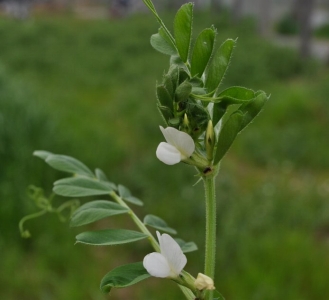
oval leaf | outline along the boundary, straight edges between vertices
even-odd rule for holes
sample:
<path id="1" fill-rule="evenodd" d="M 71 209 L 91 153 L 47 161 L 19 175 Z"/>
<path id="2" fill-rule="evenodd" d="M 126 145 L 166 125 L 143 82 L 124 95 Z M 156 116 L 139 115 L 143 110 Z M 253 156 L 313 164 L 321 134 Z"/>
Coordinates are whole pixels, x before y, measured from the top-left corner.
<path id="1" fill-rule="evenodd" d="M 229 118 L 224 125 L 222 129 L 219 134 L 214 162 L 214 164 L 217 164 L 223 157 L 229 149 L 231 146 L 238 133 L 240 132 L 244 116 L 241 112 L 234 112 Z"/>
<path id="2" fill-rule="evenodd" d="M 219 86 L 225 74 L 230 62 L 236 41 L 231 39 L 228 39 L 219 47 L 212 59 L 206 70 L 205 75 L 205 86 L 209 92 L 217 92 Z"/>
<path id="3" fill-rule="evenodd" d="M 177 12 L 175 16 L 174 23 L 174 33 L 177 49 L 182 61 L 186 63 L 188 59 L 192 33 L 193 11 L 193 3 L 187 3 L 182 6 Z"/>
<path id="4" fill-rule="evenodd" d="M 33 155 L 38 157 L 44 160 L 46 160 L 48 156 L 53 155 L 54 155 L 53 153 L 46 151 L 41 150 L 37 150 L 33 152 Z"/>
<path id="5" fill-rule="evenodd" d="M 99 181 L 104 181 L 108 182 L 109 181 L 107 177 L 103 171 L 101 169 L 97 168 L 95 171 L 95 172 L 97 179 L 101 180 Z"/>
<path id="6" fill-rule="evenodd" d="M 94 175 L 90 169 L 81 162 L 75 158 L 63 155 L 49 155 L 46 159 L 45 161 L 52 167 L 57 170 L 75 174 L 82 175 L 90 177 L 94 177 Z"/>
<path id="7" fill-rule="evenodd" d="M 139 232 L 135 231 L 120 229 L 108 229 L 104 230 L 92 231 L 83 232 L 76 236 L 76 243 L 80 243 L 92 245 L 116 245 L 121 244 L 128 243 L 140 240 L 148 237 L 147 235 Z"/>
<path id="8" fill-rule="evenodd" d="M 100 288 L 104 293 L 109 293 L 112 288 L 122 288 L 130 286 L 150 277 L 151 276 L 146 270 L 143 266 L 143 262 L 134 263 L 125 265 L 115 268 L 105 275 L 101 281 Z"/>
<path id="9" fill-rule="evenodd" d="M 118 185 L 118 191 L 121 198 L 126 201 L 136 205 L 142 206 L 143 204 L 143 202 L 139 199 L 131 195 L 131 193 L 129 189 L 122 185 Z"/>
<path id="10" fill-rule="evenodd" d="M 115 189 L 115 185 L 109 182 L 101 182 L 97 180 L 83 177 L 74 177 L 70 178 L 66 178 L 56 181 L 54 185 L 53 191 L 57 194 L 62 196 L 73 197 L 79 197 L 99 195 L 103 195 L 108 194 Z"/>
<path id="11" fill-rule="evenodd" d="M 214 103 L 219 102 L 224 103 L 227 107 L 227 105 L 236 104 L 240 104 L 255 98 L 255 92 L 252 90 L 247 88 L 236 86 L 227 89 L 221 92 L 213 101 Z"/>
<path id="12" fill-rule="evenodd" d="M 184 254 L 185 253 L 192 252 L 198 250 L 198 249 L 197 245 L 193 242 L 185 242 L 184 240 L 177 238 L 175 238 L 176 242 L 178 243 L 181 248 Z"/>
<path id="13" fill-rule="evenodd" d="M 168 224 L 162 219 L 161 218 L 154 215 L 148 214 L 150 215 L 146 215 L 143 221 L 145 225 L 147 225 L 154 228 L 171 234 L 177 234 L 177 231 L 174 229 L 168 226 Z"/>
<path id="14" fill-rule="evenodd" d="M 80 226 L 94 222 L 110 216 L 126 213 L 130 210 L 116 203 L 110 201 L 104 200 L 97 200 L 95 201 L 89 202 L 83 205 L 76 210 L 71 217 L 70 226 L 75 227 Z"/>
<path id="15" fill-rule="evenodd" d="M 193 51 L 191 61 L 191 75 L 193 76 L 198 75 L 198 77 L 201 77 L 207 65 L 212 53 L 214 45 L 215 40 L 216 32 L 213 28 L 207 28 L 202 31 L 197 38 Z"/>
<path id="16" fill-rule="evenodd" d="M 151 36 L 150 42 L 153 48 L 158 51 L 164 54 L 169 55 L 173 55 L 177 54 L 177 50 L 175 46 L 170 39 L 167 34 L 161 26 L 158 33 Z"/>

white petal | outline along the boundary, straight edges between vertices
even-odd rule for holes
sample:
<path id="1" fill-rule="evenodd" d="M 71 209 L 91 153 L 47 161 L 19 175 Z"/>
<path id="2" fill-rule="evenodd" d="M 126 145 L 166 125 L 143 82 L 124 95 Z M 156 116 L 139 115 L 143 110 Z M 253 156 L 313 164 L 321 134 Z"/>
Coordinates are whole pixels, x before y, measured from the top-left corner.
<path id="1" fill-rule="evenodd" d="M 161 253 L 167 260 L 170 266 L 172 272 L 177 276 L 179 275 L 186 264 L 187 263 L 187 259 L 185 255 L 183 253 L 179 245 L 171 236 L 167 234 L 163 234 L 162 236 L 157 232 L 158 237 L 161 251 Z"/>
<path id="2" fill-rule="evenodd" d="M 156 151 L 156 155 L 159 160 L 168 165 L 173 165 L 179 163 L 181 160 L 181 153 L 173 146 L 167 143 L 163 142 L 161 142 L 158 147 Z"/>
<path id="3" fill-rule="evenodd" d="M 181 154 L 181 159 L 185 159 L 191 156 L 193 153 L 195 149 L 195 145 L 193 140 L 191 136 L 184 132 L 182 132 L 172 127 L 168 127 L 164 129 L 161 125 L 160 128 L 167 142 L 176 148 Z"/>
<path id="4" fill-rule="evenodd" d="M 155 252 L 149 254 L 144 257 L 143 264 L 144 268 L 148 271 L 149 274 L 155 277 L 165 278 L 169 276 L 171 272 L 171 271 L 170 267 L 166 259 L 162 254 Z"/>

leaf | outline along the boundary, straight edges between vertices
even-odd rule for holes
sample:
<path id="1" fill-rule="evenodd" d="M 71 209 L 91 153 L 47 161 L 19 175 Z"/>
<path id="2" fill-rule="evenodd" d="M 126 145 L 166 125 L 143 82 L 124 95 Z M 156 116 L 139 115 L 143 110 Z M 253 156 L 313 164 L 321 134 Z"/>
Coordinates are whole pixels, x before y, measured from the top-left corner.
<path id="1" fill-rule="evenodd" d="M 116 189 L 115 184 L 108 182 L 101 182 L 97 180 L 84 177 L 69 177 L 71 178 L 66 178 L 56 181 L 54 185 L 53 191 L 57 194 L 62 196 L 73 197 L 79 197 L 99 195 L 103 195 L 108 194 L 112 191 Z"/>
<path id="2" fill-rule="evenodd" d="M 73 214 L 71 218 L 70 226 L 73 227 L 80 226 L 91 223 L 110 216 L 126 213 L 130 210 L 120 205 L 110 201 L 104 200 L 94 200 L 96 201 L 89 202 L 79 207 Z"/>
<path id="3" fill-rule="evenodd" d="M 41 150 L 37 150 L 33 152 L 33 155 L 38 157 L 44 160 L 46 160 L 48 156 L 53 155 L 54 155 L 53 153 L 46 151 Z"/>
<path id="4" fill-rule="evenodd" d="M 191 61 L 191 75 L 193 76 L 198 75 L 198 77 L 201 77 L 208 63 L 212 53 L 214 45 L 215 40 L 216 32 L 213 28 L 207 28 L 202 31 L 197 38 L 193 51 Z"/>
<path id="5" fill-rule="evenodd" d="M 172 98 L 169 93 L 167 89 L 166 89 L 164 85 L 158 85 L 156 88 L 156 92 L 158 101 L 160 104 L 160 105 L 168 108 L 171 110 L 173 110 L 173 103 Z"/>
<path id="6" fill-rule="evenodd" d="M 242 87 L 236 86 L 227 89 L 223 91 L 218 95 L 214 101 L 215 103 L 218 102 L 225 103 L 226 105 L 235 104 L 240 104 L 248 101 L 254 98 L 255 98 L 255 93 L 253 90 Z"/>
<path id="7" fill-rule="evenodd" d="M 184 101 L 188 98 L 192 91 L 192 86 L 189 82 L 185 81 L 183 83 L 178 86 L 175 92 L 175 101 L 177 102 Z"/>
<path id="8" fill-rule="evenodd" d="M 101 180 L 99 181 L 104 181 L 108 182 L 109 181 L 107 177 L 103 171 L 101 169 L 97 168 L 95 171 L 95 172 L 97 179 Z"/>
<path id="9" fill-rule="evenodd" d="M 217 298 L 213 298 L 213 300 L 225 300 L 225 298 L 216 290 L 215 289 L 213 296 Z"/>
<path id="10" fill-rule="evenodd" d="M 175 16 L 174 23 L 174 33 L 177 49 L 182 61 L 186 63 L 188 59 L 192 33 L 193 11 L 193 3 L 188 3 L 181 6 L 181 7 L 177 12 Z"/>
<path id="11" fill-rule="evenodd" d="M 177 234 L 177 231 L 174 229 L 168 226 L 168 224 L 162 219 L 161 218 L 154 215 L 148 214 L 150 215 L 146 215 L 143 221 L 144 224 L 159 230 L 172 234 Z"/>
<path id="12" fill-rule="evenodd" d="M 122 229 L 104 229 L 106 230 L 89 231 L 81 233 L 76 236 L 76 243 L 80 243 L 92 245 L 115 245 L 133 242 L 143 239 L 148 237 L 148 235 L 135 231 Z"/>
<path id="13" fill-rule="evenodd" d="M 212 92 L 216 93 L 220 84 L 223 79 L 229 65 L 232 55 L 233 51 L 236 41 L 231 39 L 227 39 L 218 49 L 214 55 L 212 59 L 205 72 L 205 86 L 210 94 Z"/>
<path id="14" fill-rule="evenodd" d="M 157 34 L 153 34 L 151 37 L 150 42 L 153 48 L 158 51 L 164 54 L 169 55 L 173 55 L 177 54 L 177 50 L 175 46 L 167 35 L 163 28 L 161 26 Z"/>
<path id="15" fill-rule="evenodd" d="M 58 170 L 70 173 L 86 176 L 90 177 L 94 177 L 94 175 L 90 169 L 88 167 L 78 160 L 72 157 L 67 156 L 63 155 L 57 155 L 53 154 L 55 155 L 50 155 L 46 158 L 45 162 L 55 169 Z"/>
<path id="16" fill-rule="evenodd" d="M 143 262 L 139 262 L 130 264 L 123 265 L 112 270 L 104 276 L 101 281 L 100 288 L 104 293 L 110 293 L 112 288 L 122 288 L 130 286 L 150 277 L 151 276 L 146 270 L 143 266 Z"/>
<path id="17" fill-rule="evenodd" d="M 247 103 L 242 105 L 239 109 L 244 115 L 244 117 L 242 125 L 240 131 L 244 129 L 259 113 L 260 112 L 267 101 L 269 97 L 262 91 L 260 91 L 255 94 L 257 94 L 256 98 L 253 99 Z"/>
<path id="18" fill-rule="evenodd" d="M 183 240 L 179 238 L 175 238 L 176 242 L 178 243 L 181 248 L 184 254 L 185 253 L 192 252 L 198 250 L 198 249 L 197 245 L 193 242 L 186 242 Z"/>
<path id="19" fill-rule="evenodd" d="M 244 116 L 241 112 L 237 111 L 232 114 L 231 115 L 224 125 L 219 134 L 216 151 L 214 162 L 215 165 L 219 163 L 219 162 L 223 157 L 229 149 L 235 139 L 241 128 Z"/>
<path id="20" fill-rule="evenodd" d="M 121 198 L 126 201 L 139 206 L 143 206 L 143 202 L 139 199 L 131 195 L 131 193 L 129 189 L 122 185 L 119 185 L 118 187 L 118 191 Z"/>

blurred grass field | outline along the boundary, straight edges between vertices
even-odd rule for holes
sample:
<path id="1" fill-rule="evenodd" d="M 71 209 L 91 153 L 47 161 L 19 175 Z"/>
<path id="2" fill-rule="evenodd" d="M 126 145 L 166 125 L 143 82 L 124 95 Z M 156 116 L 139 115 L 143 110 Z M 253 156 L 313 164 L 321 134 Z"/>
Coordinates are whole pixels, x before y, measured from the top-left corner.
<path id="1" fill-rule="evenodd" d="M 152 250 L 145 241 L 123 246 L 95 248 L 74 244 L 74 236 L 83 229 L 71 229 L 54 216 L 44 217 L 26 224 L 32 235 L 32 239 L 21 240 L 18 230 L 18 220 L 34 210 L 25 193 L 29 183 L 44 187 L 47 194 L 51 193 L 52 181 L 62 176 L 31 155 L 34 150 L 44 150 L 76 157 L 92 168 L 101 167 L 112 182 L 126 184 L 146 205 L 136 210 L 140 216 L 151 213 L 161 216 L 186 240 L 194 240 L 199 246 L 199 251 L 188 254 L 187 270 L 195 275 L 203 269 L 204 217 L 203 190 L 201 184 L 193 187 L 196 180 L 193 169 L 182 165 L 168 167 L 155 158 L 155 149 L 163 138 L 158 126 L 162 124 L 155 105 L 155 84 L 168 66 L 167 57 L 155 52 L 149 44 L 149 38 L 159 27 L 150 15 L 138 15 L 122 20 L 81 20 L 65 16 L 41 16 L 22 22 L 0 18 L 0 216 L 1 228 L 0 299 L 12 300 L 21 299 L 63 300 L 70 299 L 108 299 L 98 289 L 100 279 L 115 266 L 140 260 Z M 238 37 L 238 46 L 235 50 L 232 63 L 223 86 L 240 85 L 263 90 L 272 95 L 263 112 L 239 137 L 223 162 L 218 180 L 218 253 L 216 286 L 228 300 L 327 300 L 329 296 L 329 157 L 328 153 L 329 139 L 329 68 L 315 61 L 301 61 L 293 50 L 279 48 L 257 37 L 252 20 L 247 20 L 238 27 L 231 25 L 227 17 L 198 13 L 195 17 L 194 32 L 214 23 L 218 30 L 218 41 Z M 180 291 L 169 281 L 151 279 L 128 289 L 112 291 L 111 299 L 182 299 Z M 122 225 L 133 228 L 132 222 L 124 217 L 116 217 L 85 228 L 103 228 Z M 64 199 L 56 198 L 58 204 Z"/>

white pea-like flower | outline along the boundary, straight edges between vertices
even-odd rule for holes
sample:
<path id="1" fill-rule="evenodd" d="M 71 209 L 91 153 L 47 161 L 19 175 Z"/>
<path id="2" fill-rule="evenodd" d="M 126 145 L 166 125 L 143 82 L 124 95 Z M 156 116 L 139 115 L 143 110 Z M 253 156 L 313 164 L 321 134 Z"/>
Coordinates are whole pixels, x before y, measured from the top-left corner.
<path id="1" fill-rule="evenodd" d="M 158 159 L 166 164 L 171 165 L 177 164 L 181 161 L 190 157 L 193 153 L 195 149 L 195 145 L 193 140 L 191 136 L 184 132 L 182 132 L 172 127 L 168 127 L 164 129 L 161 125 L 160 128 L 167 142 L 161 142 L 158 147 L 156 151 L 156 155 Z"/>
<path id="2" fill-rule="evenodd" d="M 196 288 L 199 290 L 213 290 L 215 289 L 213 279 L 208 276 L 201 273 L 198 273 L 198 275 L 194 283 Z"/>
<path id="3" fill-rule="evenodd" d="M 187 262 L 187 258 L 183 253 L 179 245 L 170 235 L 166 234 L 161 234 L 157 231 L 157 235 L 159 242 L 161 253 L 155 252 L 149 254 L 144 257 L 143 264 L 144 267 L 148 272 L 151 276 L 163 278 L 177 278 L 180 274 Z"/>

